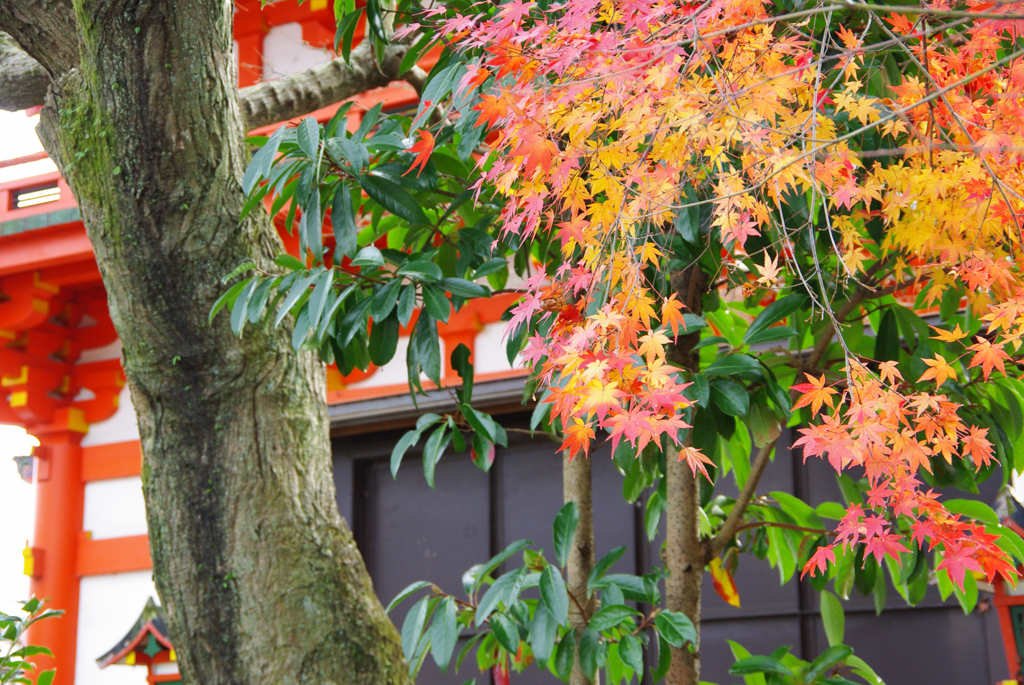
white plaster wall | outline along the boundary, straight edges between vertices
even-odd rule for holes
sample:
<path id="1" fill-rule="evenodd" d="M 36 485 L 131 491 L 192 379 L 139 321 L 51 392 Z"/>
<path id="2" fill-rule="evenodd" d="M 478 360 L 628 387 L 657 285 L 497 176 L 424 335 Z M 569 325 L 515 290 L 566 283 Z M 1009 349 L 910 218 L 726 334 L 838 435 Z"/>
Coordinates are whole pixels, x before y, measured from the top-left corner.
<path id="1" fill-rule="evenodd" d="M 507 339 L 504 339 L 507 322 L 493 322 L 485 325 L 483 330 L 479 332 L 475 339 L 474 346 L 474 374 L 492 373 L 514 369 L 523 368 L 521 357 L 517 355 L 514 366 L 509 365 L 506 352 Z"/>
<path id="2" fill-rule="evenodd" d="M 121 391 L 119 397 L 119 406 L 115 413 L 108 419 L 91 425 L 89 431 L 81 442 L 82 446 L 90 446 L 135 440 L 139 440 L 139 435 L 136 416 L 131 400 L 129 389 L 126 385 Z"/>
<path id="3" fill-rule="evenodd" d="M 100 671 L 94 660 L 109 650 L 127 633 L 137 619 L 149 597 L 157 598 L 151 571 L 134 572 L 86 577 L 81 579 L 75 685 L 146 685 L 146 668 L 141 666 L 112 665 Z"/>
<path id="4" fill-rule="evenodd" d="M 90 482 L 85 485 L 83 521 L 83 529 L 92 533 L 93 539 L 99 539 L 141 535 L 147 534 L 147 526 L 143 493 L 140 476 Z"/>
<path id="5" fill-rule="evenodd" d="M 327 50 L 311 47 L 302 40 L 302 26 L 295 22 L 272 27 L 266 35 L 263 44 L 263 79 L 269 81 L 283 76 L 300 72 L 319 65 L 331 59 L 333 55 Z"/>

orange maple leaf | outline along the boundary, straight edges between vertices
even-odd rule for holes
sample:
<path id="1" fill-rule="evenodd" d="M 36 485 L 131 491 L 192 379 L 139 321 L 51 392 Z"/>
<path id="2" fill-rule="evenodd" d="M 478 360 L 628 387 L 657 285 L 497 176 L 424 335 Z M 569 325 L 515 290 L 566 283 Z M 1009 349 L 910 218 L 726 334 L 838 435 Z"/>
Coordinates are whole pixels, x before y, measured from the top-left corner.
<path id="1" fill-rule="evenodd" d="M 491 128 L 498 120 L 503 118 L 507 115 L 508 109 L 506 102 L 503 97 L 487 94 L 482 94 L 480 103 L 472 108 L 480 113 L 474 128 L 485 124 Z"/>
<path id="2" fill-rule="evenodd" d="M 406 175 L 419 165 L 417 176 L 419 176 L 429 159 L 434 147 L 434 137 L 428 130 L 419 130 L 419 141 L 408 148 L 409 152 L 417 153 L 416 157 L 413 163 L 403 175 Z"/>
<path id="3" fill-rule="evenodd" d="M 976 344 L 969 347 L 975 354 L 969 366 L 971 368 L 981 365 L 985 380 L 988 380 L 993 368 L 997 368 L 1005 375 L 1005 362 L 1009 357 L 1001 346 L 993 345 L 983 337 L 978 336 Z"/>
<path id="4" fill-rule="evenodd" d="M 897 368 L 897 361 L 887 361 L 879 363 L 879 372 L 883 382 L 894 384 L 904 379 Z"/>
<path id="5" fill-rule="evenodd" d="M 949 331 L 932 326 L 931 328 L 939 334 L 930 338 L 950 343 L 961 339 L 967 337 L 968 333 L 961 330 L 957 323 L 953 331 Z"/>
<path id="6" fill-rule="evenodd" d="M 805 374 L 809 382 L 802 384 L 792 386 L 791 389 L 798 391 L 801 395 L 794 407 L 794 409 L 810 405 L 812 406 L 812 414 L 817 415 L 823 404 L 827 404 L 830 408 L 834 408 L 832 396 L 836 394 L 836 391 L 830 387 L 825 387 L 825 378 L 824 373 L 818 380 L 809 374 Z"/>
<path id="7" fill-rule="evenodd" d="M 525 171 L 528 176 L 538 168 L 545 172 L 550 171 L 553 156 L 558 152 L 557 146 L 548 138 L 532 132 L 524 134 L 518 147 L 512 152 L 512 156 L 525 158 Z"/>
<path id="8" fill-rule="evenodd" d="M 563 442 L 559 449 L 569 451 L 570 461 L 581 450 L 586 457 L 590 444 L 595 435 L 593 430 L 590 425 L 578 418 L 574 418 L 574 423 L 565 429 L 565 437 Z"/>
<path id="9" fill-rule="evenodd" d="M 678 300 L 674 292 L 669 298 L 665 300 L 662 306 L 662 324 L 673 331 L 674 336 L 678 337 L 680 325 L 685 333 L 686 329 L 685 321 L 681 310 L 686 306 Z"/>
<path id="10" fill-rule="evenodd" d="M 956 369 L 949 365 L 941 355 L 936 355 L 934 359 L 923 359 L 924 363 L 930 367 L 921 376 L 919 381 L 935 380 L 937 388 L 940 386 L 949 378 L 957 379 Z"/>

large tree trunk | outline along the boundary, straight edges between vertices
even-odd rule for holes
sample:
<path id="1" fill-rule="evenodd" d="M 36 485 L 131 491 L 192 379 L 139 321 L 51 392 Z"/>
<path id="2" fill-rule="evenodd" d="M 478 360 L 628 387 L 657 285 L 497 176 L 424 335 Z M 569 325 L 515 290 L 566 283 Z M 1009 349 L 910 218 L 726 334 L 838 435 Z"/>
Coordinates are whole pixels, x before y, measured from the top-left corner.
<path id="1" fill-rule="evenodd" d="M 386 683 L 407 681 L 397 632 L 382 610 L 348 528 L 337 513 L 331 469 L 323 367 L 312 355 L 291 352 L 288 331 L 263 332 L 251 327 L 240 342 L 223 321 L 207 324 L 208 312 L 223 288 L 219 279 L 242 262 L 253 261 L 268 269 L 280 242 L 265 216 L 238 221 L 244 198 L 239 184 L 247 158 L 237 96 L 231 37 L 232 4 L 223 0 L 180 0 L 176 2 L 74 0 L 74 25 L 63 25 L 67 59 L 46 60 L 7 10 L 0 9 L 0 23 L 51 73 L 52 82 L 41 124 L 43 141 L 75 193 L 103 275 L 138 418 L 144 456 L 143 477 L 155 577 L 185 679 L 192 683 Z"/>

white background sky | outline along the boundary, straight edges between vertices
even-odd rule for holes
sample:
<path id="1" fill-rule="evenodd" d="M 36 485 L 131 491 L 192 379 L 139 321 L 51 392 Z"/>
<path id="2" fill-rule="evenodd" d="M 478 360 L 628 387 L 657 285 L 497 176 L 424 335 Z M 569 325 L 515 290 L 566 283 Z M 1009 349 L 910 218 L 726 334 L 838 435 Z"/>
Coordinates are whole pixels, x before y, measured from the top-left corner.
<path id="1" fill-rule="evenodd" d="M 25 434 L 24 430 L 12 426 L 0 425 L 0 612 L 13 614 L 18 608 L 17 601 L 26 599 L 28 594 L 28 579 L 23 574 L 23 549 L 32 536 L 35 506 L 34 488 L 20 479 L 13 457 L 28 454 L 36 441 Z M 29 155 L 42 149 L 34 130 L 38 117 L 29 118 L 22 113 L 0 112 L 0 160 Z M 53 164 L 47 159 L 16 167 L 0 168 L 0 183 L 53 170 Z"/>

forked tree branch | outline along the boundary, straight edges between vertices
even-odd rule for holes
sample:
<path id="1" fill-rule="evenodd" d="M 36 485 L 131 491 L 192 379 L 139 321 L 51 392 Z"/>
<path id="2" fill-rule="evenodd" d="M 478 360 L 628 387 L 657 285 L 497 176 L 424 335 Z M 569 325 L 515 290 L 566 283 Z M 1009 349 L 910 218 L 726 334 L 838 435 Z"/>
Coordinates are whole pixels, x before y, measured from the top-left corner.
<path id="1" fill-rule="evenodd" d="M 770 460 L 778 438 L 762 445 L 752 463 L 751 469 L 743 488 L 717 534 L 704 544 L 705 563 L 709 562 L 723 550 L 728 543 L 736 534 L 743 520 L 746 510 L 753 498 L 757 486 Z M 837 332 L 832 321 L 844 322 L 865 300 L 878 298 L 909 286 L 914 281 L 910 281 L 879 289 L 871 289 L 865 286 L 859 286 L 849 300 L 839 308 L 819 335 L 814 347 L 803 364 L 803 369 L 814 369 L 819 365 L 828 347 Z"/>
<path id="2" fill-rule="evenodd" d="M 378 65 L 370 41 L 365 41 L 353 48 L 348 65 L 341 57 L 303 72 L 244 88 L 239 91 L 240 107 L 250 129 L 288 120 L 300 116 L 374 88 L 382 87 L 403 77 L 399 72 L 401 62 L 410 46 L 406 44 L 393 44 L 387 48 L 382 63 Z"/>
<path id="3" fill-rule="evenodd" d="M 303 72 L 241 89 L 239 93 L 239 105 L 250 129 L 257 128 L 307 114 L 365 91 L 384 86 L 403 77 L 399 70 L 401 62 L 409 48 L 408 44 L 395 44 L 387 48 L 382 63 L 378 64 L 369 40 L 352 49 L 349 64 L 338 58 Z M 18 46 L 15 40 L 5 34 L 0 34 L 0 110 L 17 111 L 44 104 L 50 76 L 41 64 Z M 423 72 L 419 69 L 409 74 L 409 79 L 422 85 Z"/>
<path id="4" fill-rule="evenodd" d="M 8 111 L 18 111 L 42 104 L 49 84 L 49 77 L 45 69 L 34 59 L 20 48 L 12 38 L 6 34 L 0 33 L 0 109 Z"/>

